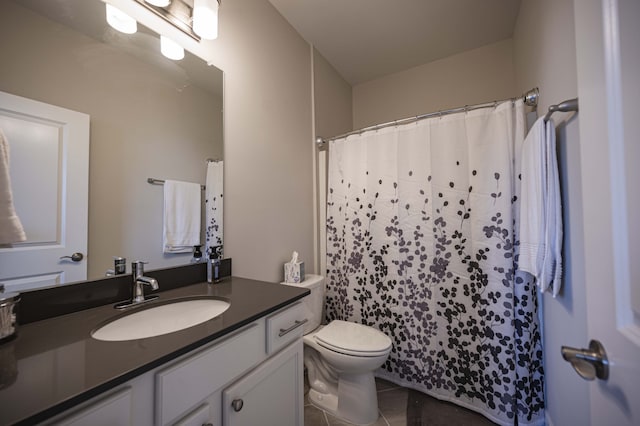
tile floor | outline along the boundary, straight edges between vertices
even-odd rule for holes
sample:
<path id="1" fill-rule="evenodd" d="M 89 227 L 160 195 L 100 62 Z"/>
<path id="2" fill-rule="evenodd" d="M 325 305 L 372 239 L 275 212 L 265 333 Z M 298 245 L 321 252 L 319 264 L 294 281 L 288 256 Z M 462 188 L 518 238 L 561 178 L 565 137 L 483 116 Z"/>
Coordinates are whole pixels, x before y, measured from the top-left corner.
<path id="1" fill-rule="evenodd" d="M 451 403 L 441 401 L 414 390 L 401 387 L 381 379 L 376 379 L 378 394 L 378 401 L 380 416 L 373 426 L 490 426 L 495 424 L 481 415 Z M 345 426 L 353 424 L 341 421 L 329 414 L 309 404 L 306 395 L 309 387 L 305 381 L 305 395 L 304 422 L 305 426 Z"/>

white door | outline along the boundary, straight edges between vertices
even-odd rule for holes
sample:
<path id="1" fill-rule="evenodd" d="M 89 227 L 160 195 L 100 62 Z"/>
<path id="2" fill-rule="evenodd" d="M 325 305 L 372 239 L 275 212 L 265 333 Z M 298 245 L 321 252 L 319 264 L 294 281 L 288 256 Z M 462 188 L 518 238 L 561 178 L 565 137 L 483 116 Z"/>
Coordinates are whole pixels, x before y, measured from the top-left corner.
<path id="1" fill-rule="evenodd" d="M 587 326 L 589 337 L 602 343 L 609 359 L 609 377 L 605 380 L 594 380 L 590 385 L 590 411 L 591 425 L 613 425 L 620 426 L 640 424 L 640 245 L 640 85 L 640 2 L 636 0 L 575 0 L 575 6 L 580 111 L 580 128 L 583 199 L 586 285 L 587 293 Z"/>
<path id="2" fill-rule="evenodd" d="M 19 291 L 85 280 L 87 273 L 86 251 L 87 247 L 88 213 L 89 115 L 5 93 L 0 91 L 0 127 L 8 140 L 10 148 L 10 173 L 15 209 L 25 229 L 28 241 L 8 247 L 0 247 L 0 283 L 4 283 L 7 291 Z"/>

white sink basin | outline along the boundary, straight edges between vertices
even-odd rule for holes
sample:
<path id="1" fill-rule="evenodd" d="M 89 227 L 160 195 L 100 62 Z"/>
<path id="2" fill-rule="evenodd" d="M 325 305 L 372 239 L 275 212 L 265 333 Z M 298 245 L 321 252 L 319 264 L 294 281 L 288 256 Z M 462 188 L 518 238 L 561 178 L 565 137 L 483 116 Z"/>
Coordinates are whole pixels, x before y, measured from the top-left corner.
<path id="1" fill-rule="evenodd" d="M 165 334 L 185 329 L 207 321 L 225 312 L 231 305 L 226 301 L 214 299 L 194 299 L 165 304 L 132 313 L 108 323 L 92 332 L 92 337 L 98 340 L 107 341 L 122 341 L 146 338 Z"/>

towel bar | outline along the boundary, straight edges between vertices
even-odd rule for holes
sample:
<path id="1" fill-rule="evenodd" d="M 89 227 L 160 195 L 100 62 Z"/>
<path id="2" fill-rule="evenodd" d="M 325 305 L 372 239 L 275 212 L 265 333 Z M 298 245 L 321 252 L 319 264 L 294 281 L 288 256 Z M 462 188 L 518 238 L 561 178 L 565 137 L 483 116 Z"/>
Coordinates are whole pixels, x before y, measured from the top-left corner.
<path id="1" fill-rule="evenodd" d="M 147 182 L 151 184 L 158 185 L 164 185 L 165 181 L 165 180 L 153 178 L 147 178 Z M 204 185 L 200 185 L 202 190 L 205 190 L 206 186 Z"/>

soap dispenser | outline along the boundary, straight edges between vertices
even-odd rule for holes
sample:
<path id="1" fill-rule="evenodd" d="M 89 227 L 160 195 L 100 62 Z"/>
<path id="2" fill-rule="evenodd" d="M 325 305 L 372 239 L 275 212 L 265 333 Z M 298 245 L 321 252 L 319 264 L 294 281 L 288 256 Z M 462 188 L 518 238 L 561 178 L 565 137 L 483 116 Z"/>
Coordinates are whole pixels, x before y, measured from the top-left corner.
<path id="1" fill-rule="evenodd" d="M 209 255 L 207 261 L 207 283 L 216 283 L 220 281 L 220 262 L 218 250 L 219 246 L 210 246 L 209 251 L 208 249 Z"/>
<path id="2" fill-rule="evenodd" d="M 202 260 L 202 256 L 201 245 L 196 245 L 194 246 L 193 247 L 193 256 L 191 260 L 191 263 L 200 263 Z"/>

